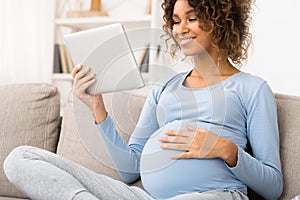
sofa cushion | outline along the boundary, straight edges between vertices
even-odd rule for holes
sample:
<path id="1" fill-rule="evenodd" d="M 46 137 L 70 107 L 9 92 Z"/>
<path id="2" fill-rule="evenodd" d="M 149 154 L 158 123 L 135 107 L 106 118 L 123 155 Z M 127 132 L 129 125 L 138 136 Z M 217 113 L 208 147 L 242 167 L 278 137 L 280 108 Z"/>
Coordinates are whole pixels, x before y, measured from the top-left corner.
<path id="1" fill-rule="evenodd" d="M 281 157 L 282 167 L 284 182 L 284 187 L 283 192 L 280 199 L 284 200 L 287 199 L 291 199 L 296 196 L 300 194 L 300 158 L 300 153 L 299 149 L 300 143 L 300 119 L 299 115 L 300 111 L 300 97 L 293 96 L 281 94 L 276 94 L 277 105 L 278 119 L 280 138 Z"/>
<path id="2" fill-rule="evenodd" d="M 2 167 L 4 160 L 11 150 L 17 146 L 22 145 L 29 145 L 36 146 L 54 152 L 55 153 L 59 135 L 60 113 L 60 97 L 58 91 L 54 86 L 47 84 L 29 83 L 31 84 L 22 84 L 4 85 L 0 86 L 0 120 L 1 124 L 0 129 L 0 162 Z M 0 189 L 0 196 L 13 197 L 27 197 L 17 190 L 7 179 L 1 166 L 0 173 L 0 180 L 1 184 Z"/>
<path id="3" fill-rule="evenodd" d="M 64 113 L 62 125 L 62 129 L 58 146 L 57 154 L 61 155 L 99 173 L 106 175 L 118 180 L 121 180 L 105 148 L 100 135 L 88 108 L 79 100 L 75 97 L 70 97 L 72 98 L 67 106 L 64 110 Z M 117 129 L 122 137 L 127 142 L 130 136 L 133 131 L 146 98 L 145 95 L 138 94 L 127 91 L 128 92 L 121 92 L 103 95 L 106 107 L 108 112 L 115 122 Z M 141 187 L 140 180 L 133 184 Z"/>

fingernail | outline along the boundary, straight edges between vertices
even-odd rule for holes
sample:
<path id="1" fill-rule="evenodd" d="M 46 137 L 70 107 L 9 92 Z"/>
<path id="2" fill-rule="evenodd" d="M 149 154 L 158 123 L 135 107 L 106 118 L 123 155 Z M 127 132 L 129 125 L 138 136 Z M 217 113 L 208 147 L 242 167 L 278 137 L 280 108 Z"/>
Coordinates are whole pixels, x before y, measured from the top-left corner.
<path id="1" fill-rule="evenodd" d="M 179 158 L 176 156 L 170 156 L 171 159 L 177 160 Z"/>

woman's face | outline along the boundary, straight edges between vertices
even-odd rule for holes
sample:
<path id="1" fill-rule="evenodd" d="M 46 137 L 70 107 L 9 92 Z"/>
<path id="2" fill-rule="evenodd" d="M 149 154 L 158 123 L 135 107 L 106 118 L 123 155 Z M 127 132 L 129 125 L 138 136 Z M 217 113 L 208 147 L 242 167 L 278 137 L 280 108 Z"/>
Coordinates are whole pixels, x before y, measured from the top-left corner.
<path id="1" fill-rule="evenodd" d="M 179 45 L 186 56 L 198 55 L 205 52 L 205 51 L 209 53 L 212 49 L 211 44 L 211 33 L 203 31 L 199 26 L 200 24 L 196 16 L 193 8 L 189 5 L 187 0 L 177 0 L 174 6 L 173 15 L 173 19 L 174 23 L 173 28 L 173 35 L 176 41 Z"/>

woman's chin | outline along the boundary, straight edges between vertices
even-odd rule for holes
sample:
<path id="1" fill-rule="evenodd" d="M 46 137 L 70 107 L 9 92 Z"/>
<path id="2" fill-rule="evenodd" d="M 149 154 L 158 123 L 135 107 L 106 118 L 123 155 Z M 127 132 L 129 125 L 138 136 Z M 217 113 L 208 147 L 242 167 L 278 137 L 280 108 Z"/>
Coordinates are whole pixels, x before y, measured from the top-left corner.
<path id="1" fill-rule="evenodd" d="M 204 49 L 203 48 L 199 49 L 200 48 L 196 49 L 192 49 L 190 48 L 188 49 L 182 48 L 182 51 L 185 56 L 209 56 L 209 53 Z"/>
<path id="2" fill-rule="evenodd" d="M 202 54 L 207 54 L 207 51 L 203 47 L 199 45 L 195 45 L 194 43 L 190 43 L 192 44 L 187 44 L 183 46 L 181 46 L 181 49 L 184 55 L 188 56 L 192 56 Z"/>

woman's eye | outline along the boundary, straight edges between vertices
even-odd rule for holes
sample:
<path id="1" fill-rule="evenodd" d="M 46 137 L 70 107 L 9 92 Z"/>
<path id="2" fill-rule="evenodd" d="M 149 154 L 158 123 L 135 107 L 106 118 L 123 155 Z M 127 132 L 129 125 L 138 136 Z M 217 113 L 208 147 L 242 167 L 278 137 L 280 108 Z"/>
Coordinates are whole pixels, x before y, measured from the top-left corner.
<path id="1" fill-rule="evenodd" d="M 189 22 L 193 22 L 197 21 L 197 18 L 196 17 L 191 17 L 193 18 L 188 18 L 185 20 Z M 177 25 L 181 23 L 181 20 L 173 20 L 173 25 Z"/>

